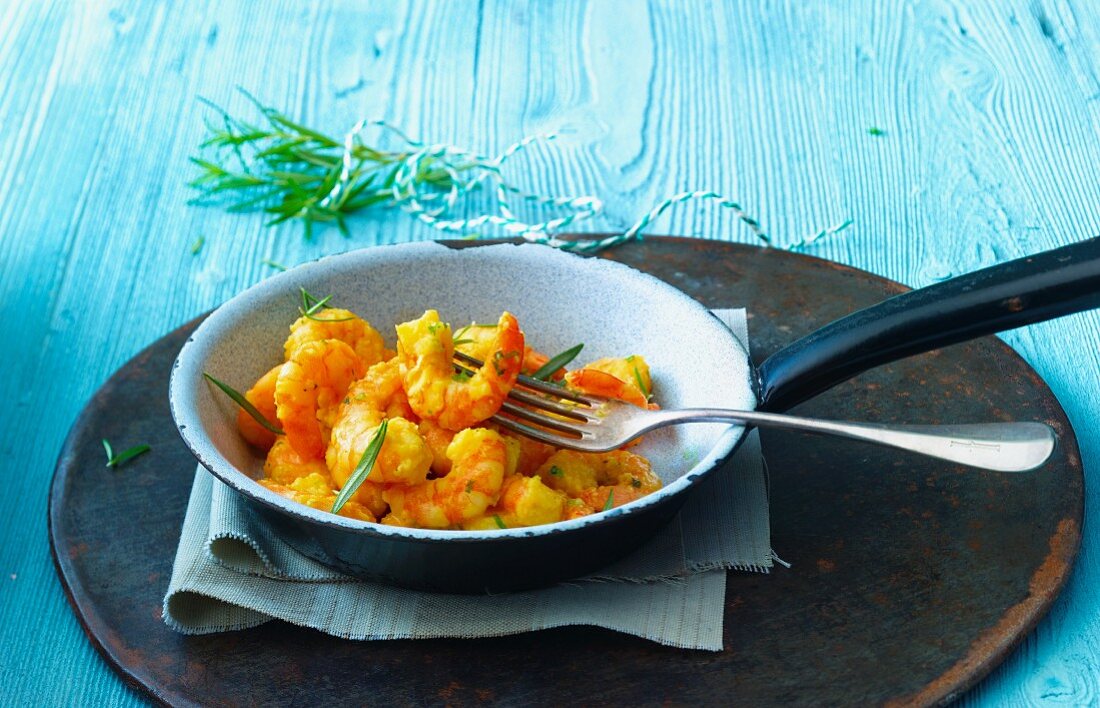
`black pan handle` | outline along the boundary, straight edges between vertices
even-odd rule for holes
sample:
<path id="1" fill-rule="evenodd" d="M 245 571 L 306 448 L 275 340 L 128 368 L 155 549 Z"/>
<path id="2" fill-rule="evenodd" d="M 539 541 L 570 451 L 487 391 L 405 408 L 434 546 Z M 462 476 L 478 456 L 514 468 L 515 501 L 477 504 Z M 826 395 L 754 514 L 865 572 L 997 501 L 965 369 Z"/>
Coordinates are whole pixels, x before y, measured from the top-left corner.
<path id="1" fill-rule="evenodd" d="M 955 343 L 1100 306 L 1100 238 L 1095 238 L 990 267 L 899 295 L 835 321 L 785 347 L 764 361 L 758 371 L 758 410 L 783 411 L 858 374 L 882 364 Z"/>

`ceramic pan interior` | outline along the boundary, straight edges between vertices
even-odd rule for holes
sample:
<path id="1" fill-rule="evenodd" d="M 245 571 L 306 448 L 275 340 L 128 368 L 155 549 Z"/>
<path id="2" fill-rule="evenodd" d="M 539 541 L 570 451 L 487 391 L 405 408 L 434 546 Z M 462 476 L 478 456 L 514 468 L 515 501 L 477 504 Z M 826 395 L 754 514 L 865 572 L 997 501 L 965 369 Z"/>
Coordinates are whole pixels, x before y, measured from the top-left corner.
<path id="1" fill-rule="evenodd" d="M 694 300 L 664 282 L 623 265 L 597 258 L 584 258 L 542 246 L 503 244 L 457 249 L 431 242 L 371 248 L 325 258 L 271 277 L 236 296 L 215 311 L 183 346 L 170 379 L 171 412 L 187 445 L 205 467 L 229 486 L 283 512 L 334 526 L 362 529 L 364 533 L 445 540 L 533 534 L 587 525 L 631 512 L 684 489 L 733 451 L 744 430 L 738 426 L 702 424 L 669 428 L 649 434 L 636 451 L 648 457 L 667 486 L 651 496 L 606 512 L 542 527 L 480 531 L 435 531 L 392 527 L 336 516 L 290 502 L 253 481 L 261 475 L 262 458 L 235 431 L 236 405 L 202 378 L 203 370 L 243 391 L 280 360 L 289 324 L 298 317 L 300 286 L 317 296 L 333 295 L 333 305 L 350 309 L 371 322 L 383 335 L 389 348 L 395 347 L 394 324 L 418 317 L 430 307 L 456 327 L 471 321 L 495 322 L 504 309 L 515 314 L 531 345 L 550 355 L 581 342 L 586 346 L 576 364 L 607 356 L 644 355 L 653 373 L 655 399 L 664 408 L 697 406 L 750 408 L 755 405 L 747 354 L 725 326 Z"/>

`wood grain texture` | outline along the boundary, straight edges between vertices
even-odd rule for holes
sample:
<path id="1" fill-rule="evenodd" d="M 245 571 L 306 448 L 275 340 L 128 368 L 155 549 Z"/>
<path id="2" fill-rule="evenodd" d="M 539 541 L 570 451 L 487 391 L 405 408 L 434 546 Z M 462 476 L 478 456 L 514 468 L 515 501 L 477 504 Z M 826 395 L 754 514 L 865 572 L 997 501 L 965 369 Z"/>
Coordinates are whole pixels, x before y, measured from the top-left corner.
<path id="1" fill-rule="evenodd" d="M 416 2 L 412 3 L 81 2 L 1 0 L 0 13 L 0 333 L 14 351 L 0 385 L 0 463 L 8 486 L 0 502 L 0 684 L 6 703 L 123 704 L 139 701 L 99 661 L 66 607 L 47 555 L 44 507 L 53 461 L 72 419 L 101 381 L 142 346 L 272 272 L 264 258 L 290 265 L 329 253 L 376 244 L 430 238 L 435 234 L 392 212 L 354 220 L 351 240 L 326 230 L 307 243 L 293 224 L 266 230 L 257 218 L 186 206 L 187 157 L 202 135 L 200 95 L 246 112 L 237 84 L 315 125 L 338 133 L 362 116 L 384 117 L 427 139 L 452 141 L 491 152 L 528 133 L 558 130 L 564 137 L 515 162 L 515 180 L 543 192 L 600 195 L 608 204 L 606 219 L 592 229 L 626 226 L 662 197 L 685 188 L 711 188 L 738 199 L 780 244 L 788 244 L 850 218 L 854 225 L 811 252 L 915 285 L 1100 232 L 1100 5 L 1086 2 L 888 2 L 873 12 L 849 3 Z M 1076 573 L 1051 615 L 1001 669 L 962 700 L 964 705 L 1098 701 L 1100 615 L 1092 588 L 1100 579 L 1094 531 L 1088 526 Z M 1100 434 L 1091 422 L 1100 406 L 1100 319 L 1092 312 L 1005 335 L 1058 394 L 1079 434 L 1087 473 L 1100 461 Z M 745 229 L 709 207 L 686 206 L 663 217 L 652 231 L 749 241 Z M 189 247 L 201 234 L 207 243 L 194 257 Z"/>

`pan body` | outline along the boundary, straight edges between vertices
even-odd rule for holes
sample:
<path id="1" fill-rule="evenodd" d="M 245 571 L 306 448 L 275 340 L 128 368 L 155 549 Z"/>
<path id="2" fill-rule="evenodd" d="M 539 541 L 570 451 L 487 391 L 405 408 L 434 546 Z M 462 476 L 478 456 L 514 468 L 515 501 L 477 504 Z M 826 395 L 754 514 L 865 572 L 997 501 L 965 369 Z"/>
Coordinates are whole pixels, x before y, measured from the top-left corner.
<path id="1" fill-rule="evenodd" d="M 299 287 L 368 318 L 394 348 L 393 324 L 418 317 L 429 307 L 457 326 L 471 321 L 495 322 L 504 309 L 516 314 L 530 345 L 550 354 L 583 342 L 581 363 L 608 356 L 643 355 L 651 366 L 656 397 L 663 407 L 755 407 L 751 364 L 741 343 L 706 308 L 670 285 L 627 266 L 600 259 L 584 258 L 536 245 L 501 244 L 455 249 L 434 242 L 366 249 L 321 259 L 267 279 L 223 304 L 196 331 L 180 351 L 170 381 L 170 407 L 181 436 L 198 460 L 303 553 L 352 576 L 420 589 L 449 592 L 492 592 L 534 587 L 586 574 L 636 549 L 674 516 L 698 481 L 728 459 L 742 439 L 744 428 L 717 423 L 668 428 L 649 434 L 636 451 L 649 458 L 664 483 L 663 489 L 633 503 L 578 519 L 538 527 L 481 531 L 441 531 L 400 528 L 348 519 L 298 505 L 257 484 L 264 460 L 237 435 L 235 405 L 203 379 L 204 371 L 243 391 L 280 360 L 288 325 L 298 317 Z"/>

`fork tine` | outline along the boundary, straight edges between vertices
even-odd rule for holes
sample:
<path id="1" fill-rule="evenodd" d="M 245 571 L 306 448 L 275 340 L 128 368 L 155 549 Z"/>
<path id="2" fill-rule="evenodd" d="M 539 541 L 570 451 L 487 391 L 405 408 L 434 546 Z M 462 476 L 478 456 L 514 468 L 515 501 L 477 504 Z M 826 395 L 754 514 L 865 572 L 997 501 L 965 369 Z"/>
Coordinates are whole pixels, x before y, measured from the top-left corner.
<path id="1" fill-rule="evenodd" d="M 534 408 L 550 412 L 580 422 L 593 422 L 599 419 L 590 414 L 587 407 L 573 407 L 561 404 L 553 400 L 544 397 L 532 395 L 526 392 L 513 388 L 508 395 L 510 399 L 530 406 Z"/>
<path id="2" fill-rule="evenodd" d="M 531 409 L 506 401 L 501 406 L 500 410 L 516 417 L 535 423 L 539 426 L 569 434 L 583 436 L 586 424 L 577 425 L 558 419 L 538 414 Z"/>
<path id="3" fill-rule="evenodd" d="M 520 374 L 517 381 L 523 386 L 555 397 L 591 406 L 595 405 L 595 401 L 584 396 L 555 385 Z M 455 358 L 471 366 L 478 368 L 483 367 L 483 362 L 473 357 L 456 350 L 453 354 Z"/>
<path id="4" fill-rule="evenodd" d="M 580 450 L 587 450 L 588 448 L 583 438 L 565 438 L 559 434 L 555 434 L 539 428 L 526 425 L 514 419 L 497 414 L 490 418 L 503 428 L 532 439 L 558 447 Z"/>
<path id="5" fill-rule="evenodd" d="M 580 422 L 588 422 L 597 421 L 596 417 L 586 413 L 583 408 L 564 405 L 554 400 L 538 396 L 514 388 L 507 394 L 510 399 L 524 403 L 534 408 L 544 410 Z M 472 370 L 458 363 L 454 363 L 454 368 L 469 375 L 473 374 Z"/>

